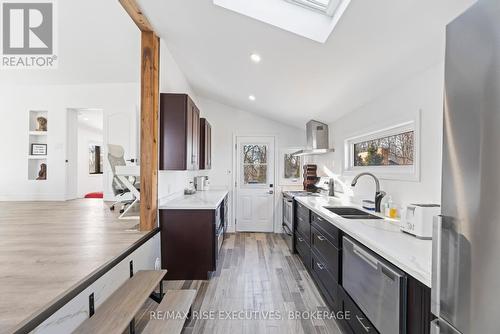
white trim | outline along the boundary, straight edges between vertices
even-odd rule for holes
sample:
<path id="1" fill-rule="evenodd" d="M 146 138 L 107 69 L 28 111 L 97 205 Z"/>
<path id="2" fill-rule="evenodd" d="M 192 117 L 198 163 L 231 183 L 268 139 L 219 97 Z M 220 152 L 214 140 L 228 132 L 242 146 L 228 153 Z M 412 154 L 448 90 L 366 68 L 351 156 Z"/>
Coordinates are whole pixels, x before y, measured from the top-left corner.
<path id="1" fill-rule="evenodd" d="M 420 135 L 421 129 L 420 124 L 421 112 L 419 111 L 414 118 L 408 121 L 400 123 L 378 130 L 347 138 L 344 142 L 344 162 L 342 166 L 342 175 L 347 176 L 353 176 L 361 172 L 372 172 L 382 179 L 412 181 L 420 182 Z M 410 166 L 366 166 L 356 167 L 352 165 L 354 144 L 361 142 L 405 132 L 414 130 L 414 165 Z"/>
<path id="2" fill-rule="evenodd" d="M 278 163 L 278 181 L 280 186 L 288 186 L 301 185 L 301 180 L 302 182 L 300 175 L 297 179 L 287 178 L 284 177 L 284 155 L 287 154 L 291 154 L 301 149 L 301 148 L 294 147 L 292 148 L 282 148 L 279 150 Z M 299 165 L 302 166 L 303 161 L 302 157 L 299 156 Z"/>

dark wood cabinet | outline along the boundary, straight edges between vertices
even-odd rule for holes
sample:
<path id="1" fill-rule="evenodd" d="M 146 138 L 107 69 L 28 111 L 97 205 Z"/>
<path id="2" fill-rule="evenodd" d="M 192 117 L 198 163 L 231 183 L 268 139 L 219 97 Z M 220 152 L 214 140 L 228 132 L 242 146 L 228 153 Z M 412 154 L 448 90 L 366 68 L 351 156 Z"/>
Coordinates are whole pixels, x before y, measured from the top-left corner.
<path id="1" fill-rule="evenodd" d="M 160 125 L 160 170 L 195 170 L 199 169 L 199 161 L 200 121 L 199 110 L 189 96 L 185 94 L 179 94 L 163 93 L 160 97 L 160 117 L 159 121 Z"/>
<path id="2" fill-rule="evenodd" d="M 200 121 L 199 146 L 200 155 L 199 162 L 199 169 L 211 169 L 212 157 L 212 129 L 210 124 L 205 118 L 201 118 Z"/>
<path id="3" fill-rule="evenodd" d="M 295 248 L 299 257 L 309 272 L 325 301 L 333 312 L 342 311 L 345 318 L 338 321 L 343 333 L 354 334 L 379 333 L 373 325 L 342 287 L 342 238 L 343 232 L 335 226 L 300 203 L 296 203 L 294 236 L 295 240 Z M 430 288 L 408 275 L 406 302 L 406 334 L 429 334 L 432 317 L 430 310 Z"/>
<path id="4" fill-rule="evenodd" d="M 215 210 L 188 210 L 164 209 L 160 211 L 161 245 L 162 269 L 168 269 L 166 280 L 207 280 L 210 276 L 210 272 L 217 270 L 220 249 L 224 238 L 224 224 L 227 224 L 227 196 Z"/>

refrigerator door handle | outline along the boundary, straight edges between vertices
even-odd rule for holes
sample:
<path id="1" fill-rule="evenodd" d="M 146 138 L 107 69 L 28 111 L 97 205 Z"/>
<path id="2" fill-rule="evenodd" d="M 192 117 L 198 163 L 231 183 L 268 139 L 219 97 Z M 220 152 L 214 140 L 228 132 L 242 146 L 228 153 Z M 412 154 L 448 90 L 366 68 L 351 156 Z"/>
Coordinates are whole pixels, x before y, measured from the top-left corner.
<path id="1" fill-rule="evenodd" d="M 442 221 L 443 217 L 440 215 L 434 217 L 433 222 L 432 249 L 432 276 L 431 299 L 431 311 L 436 317 L 440 317 L 440 303 L 441 277 L 442 235 Z"/>

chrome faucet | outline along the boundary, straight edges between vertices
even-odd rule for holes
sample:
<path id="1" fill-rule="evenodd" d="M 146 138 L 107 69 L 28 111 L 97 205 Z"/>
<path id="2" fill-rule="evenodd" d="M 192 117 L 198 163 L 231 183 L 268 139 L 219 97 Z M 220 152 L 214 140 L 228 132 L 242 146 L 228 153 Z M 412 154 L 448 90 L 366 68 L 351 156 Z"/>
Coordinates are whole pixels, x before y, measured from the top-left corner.
<path id="1" fill-rule="evenodd" d="M 352 188 L 353 187 L 357 184 L 358 179 L 362 176 L 371 176 L 375 181 L 376 188 L 375 199 L 375 211 L 377 212 L 381 212 L 381 202 L 382 198 L 387 194 L 385 192 L 380 190 L 380 184 L 379 180 L 374 174 L 366 172 L 365 172 L 358 174 L 353 180 L 351 184 Z"/>

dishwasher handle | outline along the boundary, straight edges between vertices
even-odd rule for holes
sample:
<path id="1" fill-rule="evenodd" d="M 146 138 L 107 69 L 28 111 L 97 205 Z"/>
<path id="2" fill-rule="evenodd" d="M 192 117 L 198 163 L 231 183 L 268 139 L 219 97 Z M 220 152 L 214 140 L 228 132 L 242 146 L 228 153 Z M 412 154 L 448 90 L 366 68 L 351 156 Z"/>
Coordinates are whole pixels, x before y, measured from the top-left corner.
<path id="1" fill-rule="evenodd" d="M 374 257 L 359 247 L 353 244 L 352 249 L 353 253 L 356 255 L 365 262 L 375 269 L 378 269 L 379 261 Z"/>
<path id="2" fill-rule="evenodd" d="M 380 270 L 381 273 L 387 278 L 394 282 L 396 282 L 405 276 L 401 274 L 394 270 L 389 266 L 385 264 L 367 251 L 355 244 L 348 238 L 344 237 L 344 242 L 348 242 L 352 248 L 352 252 L 362 260 L 376 270 Z"/>

